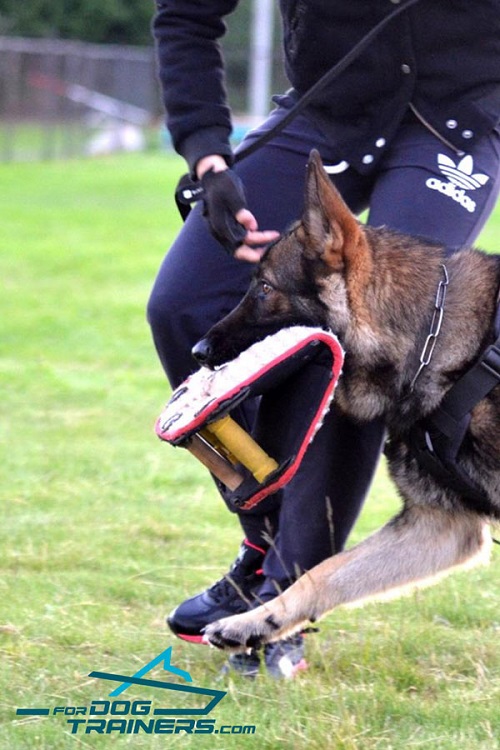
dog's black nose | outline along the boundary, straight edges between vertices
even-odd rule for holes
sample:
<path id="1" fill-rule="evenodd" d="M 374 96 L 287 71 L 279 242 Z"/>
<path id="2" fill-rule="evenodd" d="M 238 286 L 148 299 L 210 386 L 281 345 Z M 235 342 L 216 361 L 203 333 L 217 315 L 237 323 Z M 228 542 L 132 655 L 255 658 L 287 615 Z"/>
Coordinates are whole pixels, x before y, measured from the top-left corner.
<path id="1" fill-rule="evenodd" d="M 209 360 L 212 354 L 212 348 L 208 339 L 207 338 L 203 338 L 195 344 L 191 351 L 192 355 L 198 363 L 202 366 L 207 366 Z"/>

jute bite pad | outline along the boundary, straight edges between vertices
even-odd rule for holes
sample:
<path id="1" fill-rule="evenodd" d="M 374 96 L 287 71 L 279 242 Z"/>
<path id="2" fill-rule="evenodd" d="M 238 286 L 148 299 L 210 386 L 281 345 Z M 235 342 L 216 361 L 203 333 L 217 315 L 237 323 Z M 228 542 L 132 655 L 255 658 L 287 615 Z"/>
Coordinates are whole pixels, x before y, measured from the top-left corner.
<path id="1" fill-rule="evenodd" d="M 251 346 L 236 358 L 213 371 L 202 367 L 175 390 L 156 424 L 156 433 L 162 440 L 188 448 L 214 474 L 225 497 L 234 508 L 249 509 L 289 482 L 296 472 L 309 445 L 330 406 L 343 363 L 343 350 L 334 334 L 319 328 L 295 326 L 280 331 Z M 252 436 L 235 422 L 231 414 L 245 399 L 261 397 Z"/>

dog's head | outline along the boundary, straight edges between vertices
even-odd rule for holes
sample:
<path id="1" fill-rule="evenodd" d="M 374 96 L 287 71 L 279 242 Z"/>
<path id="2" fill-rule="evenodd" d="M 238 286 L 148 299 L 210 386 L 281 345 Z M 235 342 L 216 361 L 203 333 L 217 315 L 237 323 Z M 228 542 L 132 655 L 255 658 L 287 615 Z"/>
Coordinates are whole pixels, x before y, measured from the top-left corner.
<path id="1" fill-rule="evenodd" d="M 231 313 L 210 329 L 206 336 L 193 347 L 193 355 L 200 364 L 213 368 L 235 357 L 252 344 L 285 327 L 303 325 L 329 327 L 341 338 L 349 322 L 351 289 L 361 282 L 368 272 L 369 254 L 363 229 L 332 185 L 323 167 L 319 153 L 312 151 L 307 169 L 304 212 L 300 221 L 295 224 L 275 243 L 268 248 L 257 268 L 248 291 L 240 303 Z M 346 281 L 348 275 L 358 278 L 348 293 Z"/>

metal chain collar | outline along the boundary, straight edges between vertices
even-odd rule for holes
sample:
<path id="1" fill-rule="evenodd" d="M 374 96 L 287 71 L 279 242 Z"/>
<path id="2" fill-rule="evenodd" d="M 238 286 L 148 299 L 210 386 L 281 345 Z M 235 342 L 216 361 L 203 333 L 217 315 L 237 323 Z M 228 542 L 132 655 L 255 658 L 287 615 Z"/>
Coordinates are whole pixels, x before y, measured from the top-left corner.
<path id="1" fill-rule="evenodd" d="M 419 367 L 410 385 L 410 391 L 413 391 L 417 380 L 424 368 L 430 363 L 441 328 L 443 319 L 447 288 L 449 283 L 448 273 L 445 265 L 441 263 L 444 279 L 439 282 L 437 290 L 433 314 L 430 326 L 430 330 L 423 347 L 420 357 L 420 362 Z"/>

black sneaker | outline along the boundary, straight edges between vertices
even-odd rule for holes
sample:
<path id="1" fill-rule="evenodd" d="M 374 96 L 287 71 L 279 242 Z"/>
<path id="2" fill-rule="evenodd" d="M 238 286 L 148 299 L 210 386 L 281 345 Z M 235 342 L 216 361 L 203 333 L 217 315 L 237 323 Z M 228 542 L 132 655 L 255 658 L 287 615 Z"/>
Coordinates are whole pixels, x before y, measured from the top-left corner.
<path id="1" fill-rule="evenodd" d="M 264 645 L 264 660 L 267 673 L 273 677 L 279 679 L 283 678 L 292 679 L 299 671 L 306 670 L 308 666 L 304 656 L 304 639 L 302 634 L 299 633 L 286 639 Z"/>
<path id="2" fill-rule="evenodd" d="M 208 624 L 221 618 L 247 611 L 254 601 L 253 596 L 264 580 L 262 565 L 266 551 L 245 540 L 241 546 L 238 556 L 227 574 L 205 591 L 181 603 L 167 618 L 167 623 L 175 635 L 190 642 L 203 643 L 203 628 Z"/>
<path id="3" fill-rule="evenodd" d="M 260 662 L 260 658 L 258 653 L 255 649 L 251 649 L 248 653 L 232 653 L 229 655 L 227 664 L 222 669 L 220 673 L 224 675 L 228 673 L 232 670 L 247 678 L 254 679 L 259 675 Z"/>
<path id="4" fill-rule="evenodd" d="M 286 639 L 264 645 L 263 651 L 250 650 L 244 653 L 237 653 L 229 655 L 227 664 L 222 668 L 222 674 L 227 674 L 232 670 L 247 678 L 255 679 L 259 675 L 261 660 L 259 654 L 262 654 L 266 673 L 276 679 L 293 679 L 299 671 L 307 670 L 308 666 L 304 656 L 304 639 L 302 634 L 297 634 Z"/>

